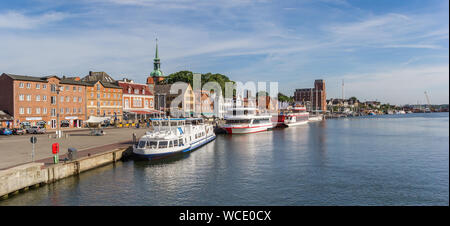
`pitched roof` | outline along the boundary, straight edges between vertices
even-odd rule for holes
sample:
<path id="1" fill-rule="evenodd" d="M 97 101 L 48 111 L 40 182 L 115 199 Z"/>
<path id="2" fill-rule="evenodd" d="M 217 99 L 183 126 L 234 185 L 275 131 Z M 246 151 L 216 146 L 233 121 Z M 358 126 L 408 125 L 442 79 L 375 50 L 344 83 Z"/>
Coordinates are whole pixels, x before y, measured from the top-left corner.
<path id="1" fill-rule="evenodd" d="M 18 75 L 4 73 L 1 75 L 5 75 L 9 77 L 14 80 L 26 81 L 43 82 L 49 82 L 46 80 L 50 77 L 55 77 L 59 79 L 60 79 L 59 77 L 55 76 L 37 77 L 32 76 Z"/>
<path id="2" fill-rule="evenodd" d="M 72 78 L 68 77 L 70 78 L 65 78 L 61 79 L 59 83 L 62 84 L 78 85 L 85 86 L 90 86 L 90 84 L 86 82 L 84 82 L 80 80 L 76 80 L 76 77 Z"/>
<path id="3" fill-rule="evenodd" d="M 105 72 L 94 72 L 90 71 L 88 75 L 81 79 L 82 81 L 89 82 L 93 82 L 100 81 L 110 83 L 114 83 L 115 81 L 114 79 Z"/>
<path id="4" fill-rule="evenodd" d="M 144 84 L 134 83 L 122 82 L 118 82 L 118 85 L 123 88 L 123 94 L 135 94 L 134 91 L 135 89 L 139 89 L 140 90 L 139 94 L 146 95 L 153 95 L 150 90 L 148 86 Z M 144 89 L 145 93 L 141 93 L 141 90 Z M 131 92 L 128 92 L 128 88 L 131 88 Z"/>

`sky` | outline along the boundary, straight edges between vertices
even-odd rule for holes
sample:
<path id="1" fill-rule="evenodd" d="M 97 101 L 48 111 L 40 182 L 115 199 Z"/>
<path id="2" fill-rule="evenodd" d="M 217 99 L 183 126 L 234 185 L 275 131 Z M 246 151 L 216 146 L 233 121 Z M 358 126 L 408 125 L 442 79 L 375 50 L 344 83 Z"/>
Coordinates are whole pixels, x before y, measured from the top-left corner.
<path id="1" fill-rule="evenodd" d="M 342 98 L 342 82 L 344 82 L 344 97 L 356 96 L 360 100 L 376 100 L 392 104 L 426 104 L 424 92 L 428 93 L 432 104 L 449 104 L 449 0 L 443 0 L 291 0 L 276 1 L 266 0 L 109 0 L 1 0 L 0 5 L 0 72 L 34 76 L 60 75 L 84 77 L 90 71 L 105 71 L 115 79 L 130 78 L 143 84 L 152 70 L 155 51 L 155 40 L 157 36 L 162 70 L 165 75 L 182 70 L 187 70 L 199 73 L 219 73 L 227 75 L 231 80 L 245 82 L 249 81 L 278 82 L 280 92 L 292 97 L 295 89 L 313 87 L 314 79 L 324 79 L 328 98 Z"/>

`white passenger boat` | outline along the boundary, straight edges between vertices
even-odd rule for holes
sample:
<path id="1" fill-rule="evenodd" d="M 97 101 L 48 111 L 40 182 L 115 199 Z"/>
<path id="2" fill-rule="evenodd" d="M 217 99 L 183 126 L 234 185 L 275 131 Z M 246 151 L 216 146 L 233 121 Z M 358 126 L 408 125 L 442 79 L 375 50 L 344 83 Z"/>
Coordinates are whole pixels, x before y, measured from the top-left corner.
<path id="1" fill-rule="evenodd" d="M 154 131 L 148 132 L 140 138 L 137 144 L 133 146 L 133 153 L 139 157 L 150 159 L 158 159 L 181 153 L 184 153 L 192 151 L 210 142 L 216 138 L 212 125 L 206 124 L 204 123 L 203 119 L 198 118 L 190 119 L 186 119 L 152 119 L 152 124 Z"/>
<path id="2" fill-rule="evenodd" d="M 267 114 L 257 114 L 257 108 L 242 107 L 240 108 L 230 108 L 227 113 L 224 117 L 226 123 L 220 127 L 225 130 L 229 134 L 240 134 L 253 133 L 265 131 L 273 127 L 271 120 L 271 115 Z"/>
<path id="3" fill-rule="evenodd" d="M 286 126 L 290 127 L 298 125 L 306 124 L 308 122 L 309 116 L 309 112 L 306 111 L 306 107 L 298 105 L 293 107 L 293 108 L 286 111 L 281 111 L 278 115 L 274 117 L 272 121 L 276 123 L 277 126 Z"/>

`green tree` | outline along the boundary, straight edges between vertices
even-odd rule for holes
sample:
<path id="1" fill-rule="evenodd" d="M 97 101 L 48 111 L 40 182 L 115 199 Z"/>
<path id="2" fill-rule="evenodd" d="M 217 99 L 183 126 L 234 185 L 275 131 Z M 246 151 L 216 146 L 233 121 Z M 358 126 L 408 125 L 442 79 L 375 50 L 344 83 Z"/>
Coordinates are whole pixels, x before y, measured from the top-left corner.
<path id="1" fill-rule="evenodd" d="M 228 81 L 233 83 L 235 82 L 231 80 L 225 75 L 224 75 L 217 73 L 213 74 L 211 73 L 207 73 L 205 74 L 201 74 L 201 84 L 202 86 L 207 83 L 210 82 L 216 82 L 221 86 L 222 90 L 222 94 L 224 97 L 225 93 L 225 85 Z M 192 87 L 193 85 L 193 75 L 194 73 L 190 71 L 181 71 L 170 74 L 166 77 L 165 78 L 163 83 L 168 84 L 172 84 L 178 82 L 184 82 L 189 83 Z"/>
<path id="2" fill-rule="evenodd" d="M 291 103 L 294 102 L 293 97 L 289 97 L 281 93 L 278 93 L 278 101 L 283 102 L 287 102 Z"/>

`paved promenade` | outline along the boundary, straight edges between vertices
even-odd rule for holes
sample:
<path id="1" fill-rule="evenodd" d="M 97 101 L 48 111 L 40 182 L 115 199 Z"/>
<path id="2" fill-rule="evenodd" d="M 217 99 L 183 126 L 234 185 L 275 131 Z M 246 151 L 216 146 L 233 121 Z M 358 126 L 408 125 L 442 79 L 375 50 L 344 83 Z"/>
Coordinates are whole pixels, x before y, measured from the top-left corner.
<path id="1" fill-rule="evenodd" d="M 52 161 L 53 155 L 51 151 L 51 147 L 53 143 L 58 142 L 60 146 L 60 159 L 64 158 L 65 153 L 66 154 L 69 147 L 75 148 L 79 151 L 78 158 L 90 154 L 94 154 L 103 151 L 108 151 L 117 148 L 131 145 L 132 135 L 135 132 L 138 138 L 144 134 L 148 129 L 144 128 L 137 129 L 135 128 L 111 128 L 109 129 L 105 129 L 105 136 L 90 136 L 88 130 L 75 131 L 65 132 L 69 135 L 68 138 L 49 138 L 49 134 L 43 134 L 35 135 L 37 138 L 37 142 L 35 145 L 35 158 L 36 162 L 47 162 Z M 17 135 L 11 136 L 0 136 L 0 170 L 25 163 L 31 162 L 32 145 L 30 141 L 31 134 L 21 136 Z"/>

